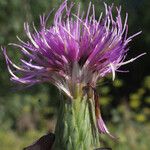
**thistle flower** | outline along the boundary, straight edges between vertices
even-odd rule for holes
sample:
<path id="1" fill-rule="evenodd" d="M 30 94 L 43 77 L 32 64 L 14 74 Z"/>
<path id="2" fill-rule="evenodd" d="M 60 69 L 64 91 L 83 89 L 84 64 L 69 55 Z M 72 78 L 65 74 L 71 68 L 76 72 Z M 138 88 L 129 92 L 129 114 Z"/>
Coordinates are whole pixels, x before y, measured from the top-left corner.
<path id="1" fill-rule="evenodd" d="M 6 49 L 3 47 L 3 52 L 5 56 L 9 72 L 11 75 L 11 80 L 12 80 L 21 84 L 32 85 L 36 83 L 45 82 L 49 82 L 56 86 L 68 96 L 71 100 L 75 99 L 76 95 L 77 85 L 79 85 L 83 88 L 90 85 L 94 90 L 96 86 L 97 81 L 111 73 L 114 81 L 115 77 L 115 72 L 125 72 L 120 70 L 119 71 L 119 67 L 127 64 L 131 62 L 145 54 L 145 53 L 138 56 L 127 61 L 124 61 L 129 50 L 128 45 L 132 38 L 136 36 L 141 33 L 141 31 L 129 37 L 128 36 L 128 27 L 127 22 L 128 14 L 126 14 L 125 22 L 121 20 L 121 7 L 116 8 L 117 15 L 114 19 L 112 12 L 113 6 L 107 6 L 105 3 L 105 14 L 101 13 L 99 18 L 100 19 L 96 20 L 95 15 L 95 11 L 94 6 L 90 2 L 86 15 L 81 14 L 79 6 L 76 14 L 70 12 L 74 4 L 72 3 L 68 8 L 67 4 L 67 0 L 62 3 L 60 7 L 57 11 L 55 15 L 53 24 L 47 28 L 46 23 L 49 17 L 40 16 L 40 29 L 37 30 L 33 25 L 34 32 L 31 33 L 28 23 L 24 24 L 25 33 L 29 39 L 26 43 L 19 38 L 20 44 L 16 44 L 12 43 L 10 45 L 16 46 L 25 57 L 22 59 L 20 59 L 21 65 L 19 66 L 13 63 L 6 53 Z M 98 103 L 98 99 L 96 98 L 95 105 L 96 116 L 97 122 L 97 126 L 100 132 L 101 133 L 105 133 L 110 134 L 100 114 Z M 90 15 L 91 10 L 92 14 Z"/>

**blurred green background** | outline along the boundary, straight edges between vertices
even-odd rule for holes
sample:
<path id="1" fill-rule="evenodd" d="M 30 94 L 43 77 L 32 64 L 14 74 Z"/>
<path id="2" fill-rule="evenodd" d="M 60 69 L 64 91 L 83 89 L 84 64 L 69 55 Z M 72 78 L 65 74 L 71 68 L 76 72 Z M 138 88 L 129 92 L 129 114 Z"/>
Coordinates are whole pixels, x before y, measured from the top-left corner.
<path id="1" fill-rule="evenodd" d="M 133 34 L 138 31 L 143 30 L 142 34 L 134 39 L 130 46 L 130 50 L 127 58 L 132 58 L 143 52 L 147 52 L 147 55 L 139 59 L 131 64 L 124 67 L 121 69 L 129 69 L 130 73 L 118 73 L 116 79 L 113 83 L 110 76 L 109 78 L 101 80 L 98 88 L 101 96 L 100 100 L 101 106 L 102 114 L 105 119 L 109 129 L 119 137 L 119 141 L 115 142 L 110 139 L 106 136 L 102 135 L 102 145 L 108 147 L 112 147 L 113 150 L 150 150 L 150 121 L 149 123 L 150 115 L 150 59 L 149 54 L 150 32 L 150 4 L 149 0 L 106 0 L 105 2 L 109 4 L 113 3 L 118 6 L 122 4 L 122 14 L 123 19 L 127 11 L 129 14 L 129 35 Z M 57 114 L 58 101 L 60 98 L 60 94 L 54 86 L 45 83 L 40 85 L 36 85 L 32 87 L 22 90 L 16 89 L 16 85 L 12 84 L 9 78 L 9 76 L 3 56 L 0 53 L 0 150 L 20 150 L 24 147 L 32 143 L 33 141 L 49 131 L 53 131 L 56 122 Z M 18 43 L 16 36 L 17 35 L 25 40 L 26 38 L 23 29 L 23 23 L 27 21 L 31 24 L 34 20 L 36 26 L 39 26 L 39 14 L 48 13 L 53 8 L 57 9 L 62 1 L 60 0 L 0 0 L 0 45 L 6 45 L 11 42 Z M 91 0 L 96 7 L 96 13 L 97 17 L 102 10 L 104 9 L 102 0 Z M 13 47 L 8 46 L 9 54 L 16 62 L 19 57 L 19 55 Z M 75 0 L 76 3 L 81 2 L 81 8 L 87 10 L 89 0 Z M 48 24 L 52 23 L 54 14 L 52 14 Z"/>

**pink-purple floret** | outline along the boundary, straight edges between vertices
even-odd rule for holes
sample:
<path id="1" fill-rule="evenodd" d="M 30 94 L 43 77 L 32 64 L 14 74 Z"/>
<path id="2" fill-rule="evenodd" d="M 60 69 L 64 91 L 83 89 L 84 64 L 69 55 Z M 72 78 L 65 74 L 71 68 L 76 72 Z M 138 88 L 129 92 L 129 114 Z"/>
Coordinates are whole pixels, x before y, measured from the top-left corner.
<path id="1" fill-rule="evenodd" d="M 22 83 L 27 84 L 31 84 L 39 82 L 49 81 L 53 83 L 56 80 L 52 77 L 56 75 L 61 78 L 70 77 L 67 67 L 71 69 L 74 63 L 78 63 L 81 68 L 86 68 L 94 73 L 97 72 L 98 74 L 98 79 L 112 72 L 117 70 L 120 66 L 124 64 L 123 60 L 125 59 L 126 53 L 128 50 L 128 44 L 132 39 L 132 37 L 140 33 L 140 32 L 128 38 L 127 37 L 128 28 L 127 23 L 127 15 L 124 23 L 123 24 L 120 16 L 121 8 L 116 8 L 117 12 L 117 16 L 115 20 L 112 14 L 112 6 L 107 6 L 105 3 L 105 15 L 103 18 L 101 13 L 98 22 L 95 18 L 95 14 L 94 5 L 92 7 L 92 14 L 90 17 L 91 6 L 90 2 L 89 7 L 86 16 L 80 15 L 80 7 L 75 15 L 71 13 L 72 4 L 68 9 L 67 5 L 67 1 L 65 1 L 60 7 L 56 13 L 54 18 L 54 22 L 52 26 L 46 27 L 47 18 L 44 15 L 40 17 L 40 28 L 39 32 L 34 26 L 34 33 L 30 32 L 28 23 L 24 24 L 25 31 L 30 41 L 24 42 L 19 38 L 20 44 L 10 44 L 19 48 L 25 57 L 25 59 L 20 59 L 21 63 L 20 67 L 16 66 L 9 58 L 6 53 L 6 49 L 4 47 L 3 50 L 7 62 L 8 68 L 12 76 L 12 80 Z M 22 76 L 15 75 L 13 69 L 22 74 Z"/>

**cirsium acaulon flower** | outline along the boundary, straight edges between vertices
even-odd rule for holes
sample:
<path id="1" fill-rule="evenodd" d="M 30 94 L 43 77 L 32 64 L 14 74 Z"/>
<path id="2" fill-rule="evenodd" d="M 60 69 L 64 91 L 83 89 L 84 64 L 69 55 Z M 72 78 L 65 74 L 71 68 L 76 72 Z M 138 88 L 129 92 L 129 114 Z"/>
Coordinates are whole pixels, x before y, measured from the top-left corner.
<path id="1" fill-rule="evenodd" d="M 67 1 L 65 1 L 56 12 L 52 26 L 47 27 L 46 24 L 48 17 L 40 16 L 40 29 L 37 30 L 33 25 L 34 32 L 31 33 L 27 22 L 24 25 L 25 32 L 29 40 L 25 42 L 18 38 L 21 44 L 17 44 L 11 43 L 10 45 L 16 46 L 24 56 L 24 59 L 20 59 L 21 64 L 22 65 L 18 66 L 11 61 L 6 52 L 6 48 L 3 48 L 3 52 L 5 56 L 7 64 L 8 69 L 11 75 L 11 79 L 16 82 L 23 84 L 34 85 L 32 84 L 43 82 L 50 82 L 56 86 L 72 99 L 74 96 L 74 86 L 78 83 L 86 86 L 89 84 L 95 87 L 98 80 L 99 80 L 112 72 L 113 81 L 115 77 L 115 72 L 120 71 L 118 68 L 123 65 L 127 64 L 133 61 L 139 57 L 145 54 L 145 53 L 138 56 L 128 61 L 124 61 L 128 50 L 128 44 L 132 39 L 135 36 L 141 33 L 141 31 L 127 38 L 128 28 L 127 21 L 128 15 L 126 14 L 125 21 L 122 21 L 120 13 L 121 13 L 121 7 L 116 8 L 117 15 L 114 19 L 112 12 L 112 6 L 107 6 L 105 3 L 105 12 L 104 16 L 101 12 L 99 19 L 97 21 L 95 17 L 95 12 L 94 5 L 90 4 L 87 12 L 85 16 L 80 13 L 80 4 L 77 13 L 71 13 L 71 11 L 73 4 L 69 7 L 67 5 Z M 99 129 L 101 133 L 109 133 L 100 115 L 97 115 L 97 121 Z"/>

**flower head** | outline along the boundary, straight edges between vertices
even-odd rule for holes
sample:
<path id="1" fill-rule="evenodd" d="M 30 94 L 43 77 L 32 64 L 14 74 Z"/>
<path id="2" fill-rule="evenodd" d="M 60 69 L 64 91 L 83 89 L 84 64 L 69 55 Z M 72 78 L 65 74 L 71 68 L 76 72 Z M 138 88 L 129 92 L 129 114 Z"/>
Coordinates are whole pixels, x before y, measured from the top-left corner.
<path id="1" fill-rule="evenodd" d="M 87 12 L 85 16 L 80 12 L 80 5 L 79 5 L 77 13 L 73 14 L 71 10 L 74 4 L 72 3 L 68 8 L 67 4 L 67 0 L 62 3 L 62 4 L 55 14 L 54 20 L 52 25 L 47 28 L 46 23 L 49 17 L 40 16 L 40 29 L 37 30 L 33 25 L 34 30 L 31 34 L 28 23 L 25 23 L 24 26 L 25 32 L 29 40 L 25 42 L 18 38 L 21 44 L 10 44 L 16 46 L 25 57 L 22 59 L 20 59 L 21 64 L 22 65 L 18 66 L 11 61 L 6 52 L 6 48 L 3 48 L 3 52 L 5 56 L 7 64 L 8 69 L 11 75 L 11 79 L 16 82 L 23 84 L 27 84 L 32 85 L 36 83 L 45 82 L 49 82 L 53 84 L 63 91 L 67 95 L 71 98 L 73 98 L 74 88 L 75 83 L 83 84 L 85 86 L 89 84 L 95 87 L 98 80 L 102 78 L 111 73 L 112 73 L 113 79 L 115 78 L 115 72 L 118 71 L 119 67 L 126 64 L 131 62 L 141 56 L 141 55 L 130 60 L 124 62 L 128 49 L 128 44 L 132 39 L 135 36 L 141 33 L 141 31 L 127 38 L 128 28 L 127 21 L 128 15 L 126 14 L 125 21 L 122 21 L 120 13 L 121 13 L 121 7 L 116 8 L 117 15 L 114 19 L 112 12 L 113 6 L 107 6 L 105 3 L 105 12 L 104 16 L 101 12 L 99 19 L 97 21 L 95 17 L 95 12 L 94 5 L 90 4 Z M 103 121 L 100 117 L 99 125 L 101 132 L 108 132 Z"/>
<path id="2" fill-rule="evenodd" d="M 40 28 L 38 31 L 34 26 L 34 32 L 31 34 L 28 23 L 24 23 L 24 29 L 30 41 L 24 42 L 19 38 L 20 44 L 9 44 L 15 46 L 19 48 L 25 57 L 24 59 L 20 59 L 21 63 L 21 66 L 17 66 L 11 61 L 6 53 L 5 47 L 3 50 L 7 63 L 8 69 L 12 77 L 10 78 L 14 81 L 25 84 L 33 84 L 41 82 L 50 82 L 58 87 L 62 90 L 67 94 L 71 96 L 72 92 L 69 88 L 68 81 L 72 80 L 73 82 L 86 84 L 90 83 L 95 86 L 97 81 L 111 72 L 113 75 L 113 80 L 115 77 L 115 71 L 119 71 L 118 68 L 136 59 L 137 57 L 128 61 L 123 62 L 126 56 L 128 49 L 128 44 L 132 39 L 135 36 L 141 33 L 141 31 L 127 38 L 128 27 L 127 24 L 127 14 L 124 23 L 122 22 L 120 14 L 121 12 L 121 7 L 117 9 L 117 16 L 115 21 L 112 14 L 112 6 L 107 6 L 105 3 L 105 14 L 103 18 L 101 13 L 98 22 L 95 18 L 95 14 L 94 5 L 93 6 L 93 11 L 90 17 L 91 4 L 90 2 L 88 10 L 86 16 L 80 15 L 80 6 L 76 14 L 72 14 L 71 11 L 73 4 L 69 7 L 67 7 L 67 1 L 65 1 L 60 7 L 56 13 L 54 18 L 54 22 L 52 26 L 46 27 L 47 18 L 44 15 L 40 17 Z M 16 70 L 21 76 L 16 75 Z"/>

